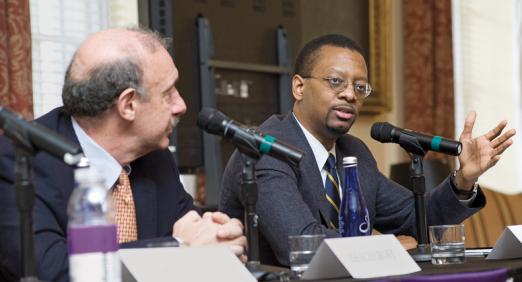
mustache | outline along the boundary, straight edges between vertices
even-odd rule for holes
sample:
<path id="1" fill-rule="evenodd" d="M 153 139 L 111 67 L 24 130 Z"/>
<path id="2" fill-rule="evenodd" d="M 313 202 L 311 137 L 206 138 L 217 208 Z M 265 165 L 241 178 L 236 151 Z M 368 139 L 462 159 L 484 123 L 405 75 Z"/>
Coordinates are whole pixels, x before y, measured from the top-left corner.
<path id="1" fill-rule="evenodd" d="M 180 122 L 180 118 L 174 117 L 173 116 L 170 120 L 170 124 L 172 128 L 175 128 L 178 124 Z"/>

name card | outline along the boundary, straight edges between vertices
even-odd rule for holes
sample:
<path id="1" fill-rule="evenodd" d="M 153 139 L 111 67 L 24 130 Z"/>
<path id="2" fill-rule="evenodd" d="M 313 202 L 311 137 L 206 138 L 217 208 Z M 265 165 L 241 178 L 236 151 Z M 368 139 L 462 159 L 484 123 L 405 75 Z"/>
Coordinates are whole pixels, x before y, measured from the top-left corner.
<path id="1" fill-rule="evenodd" d="M 514 225 L 512 226 L 507 226 L 496 243 L 494 247 L 486 259 L 499 259 L 522 258 L 522 225 Z"/>
<path id="2" fill-rule="evenodd" d="M 327 239 L 322 243 L 301 279 L 316 279 L 337 278 L 351 276 L 359 279 L 389 276 L 402 275 L 420 271 L 420 268 L 402 246 L 394 235 L 376 235 L 369 236 L 338 238 Z"/>
<path id="3" fill-rule="evenodd" d="M 256 280 L 234 254 L 226 247 L 163 247 L 159 248 L 120 249 L 119 254 L 123 264 L 123 282 L 145 281 L 150 282 L 179 281 L 217 281 L 221 282 L 238 281 L 248 281 L 255 282 Z"/>

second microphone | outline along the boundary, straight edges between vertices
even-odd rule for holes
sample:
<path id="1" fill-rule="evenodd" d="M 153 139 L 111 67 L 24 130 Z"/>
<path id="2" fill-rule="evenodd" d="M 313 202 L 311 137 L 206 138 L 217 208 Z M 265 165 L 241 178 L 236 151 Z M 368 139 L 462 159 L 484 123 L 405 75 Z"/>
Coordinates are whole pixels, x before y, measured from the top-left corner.
<path id="1" fill-rule="evenodd" d="M 265 154 L 290 163 L 295 165 L 299 163 L 303 156 L 303 152 L 292 146 L 279 141 L 274 137 L 269 135 L 265 135 L 252 128 L 245 127 L 229 118 L 222 113 L 214 109 L 208 108 L 204 108 L 199 114 L 197 124 L 203 130 L 209 133 L 222 136 L 231 141 L 238 146 L 239 150 L 254 156 L 258 156 Z"/>

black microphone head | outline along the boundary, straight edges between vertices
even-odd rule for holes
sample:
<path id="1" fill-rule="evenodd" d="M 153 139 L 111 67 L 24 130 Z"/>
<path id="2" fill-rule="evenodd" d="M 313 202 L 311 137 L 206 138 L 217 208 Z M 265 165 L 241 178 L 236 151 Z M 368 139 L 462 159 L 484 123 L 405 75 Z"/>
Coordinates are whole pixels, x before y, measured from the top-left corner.
<path id="1" fill-rule="evenodd" d="M 392 132 L 393 131 L 395 127 L 392 125 L 386 122 L 377 122 L 372 125 L 371 132 L 371 137 L 376 140 L 383 143 L 392 142 L 393 135 Z"/>
<path id="2" fill-rule="evenodd" d="M 224 127 L 228 118 L 224 114 L 217 110 L 212 108 L 203 108 L 200 112 L 198 116 L 197 125 L 203 130 L 209 133 L 214 134 L 218 134 L 223 131 Z"/>

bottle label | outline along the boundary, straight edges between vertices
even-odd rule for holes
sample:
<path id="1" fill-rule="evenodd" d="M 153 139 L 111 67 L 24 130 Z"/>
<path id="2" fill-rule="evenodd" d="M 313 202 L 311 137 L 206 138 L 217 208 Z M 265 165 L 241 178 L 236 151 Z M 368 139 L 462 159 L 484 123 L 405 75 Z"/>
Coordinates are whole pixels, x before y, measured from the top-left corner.
<path id="1" fill-rule="evenodd" d="M 369 221 L 369 216 L 368 211 L 369 210 L 365 209 L 365 213 L 364 220 L 359 226 L 359 231 L 364 235 L 370 235 L 369 230 L 370 226 Z"/>
<path id="2" fill-rule="evenodd" d="M 116 225 L 112 224 L 108 224 L 104 225 L 71 225 L 68 229 L 68 249 L 70 255 L 75 254 L 99 252 L 104 253 L 117 251 L 119 247 L 117 240 L 117 236 Z"/>

